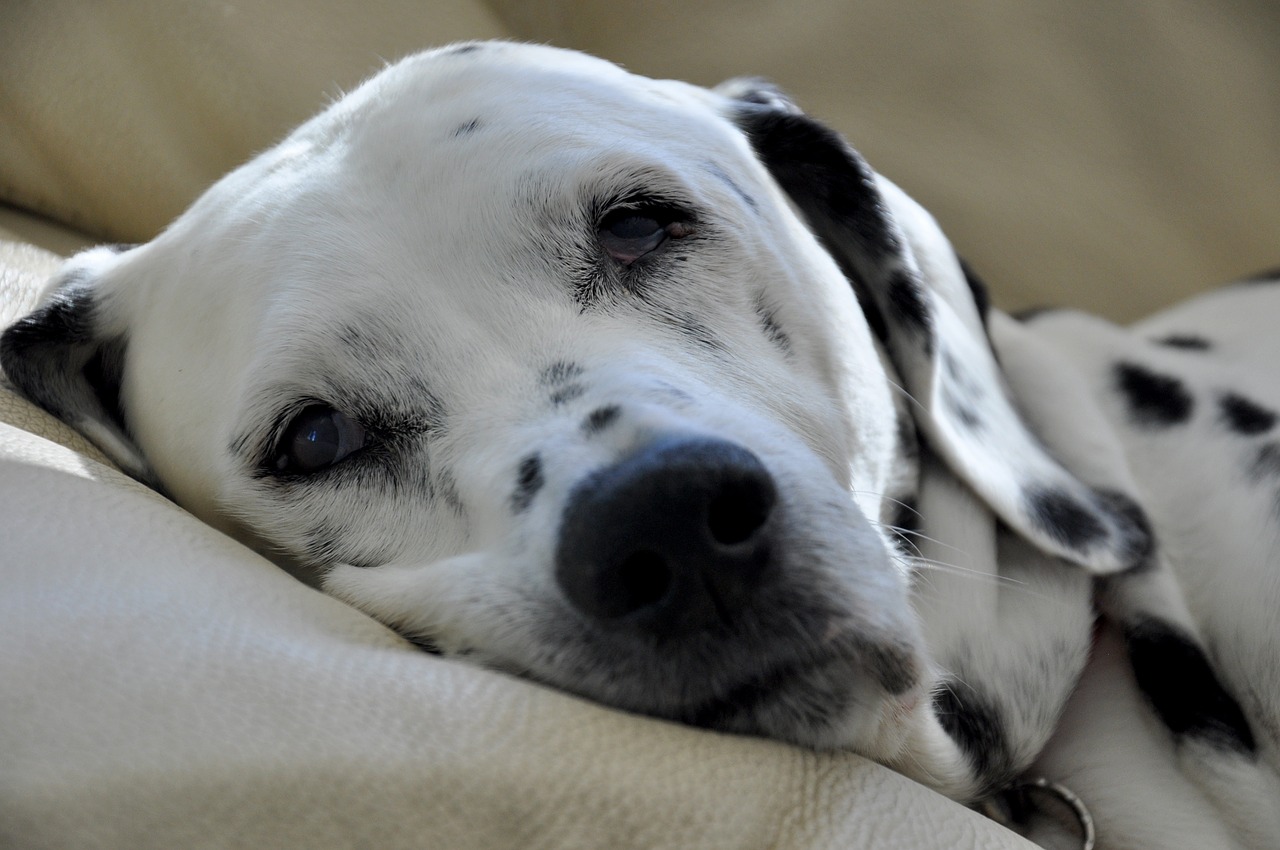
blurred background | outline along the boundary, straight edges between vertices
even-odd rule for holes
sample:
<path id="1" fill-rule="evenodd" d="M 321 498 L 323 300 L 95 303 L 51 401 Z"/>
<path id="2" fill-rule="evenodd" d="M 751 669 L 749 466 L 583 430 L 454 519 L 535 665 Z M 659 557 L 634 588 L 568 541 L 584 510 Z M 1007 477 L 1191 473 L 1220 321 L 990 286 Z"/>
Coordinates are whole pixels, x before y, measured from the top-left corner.
<path id="1" fill-rule="evenodd" d="M 769 77 L 793 94 L 802 107 L 841 130 L 872 164 L 929 207 L 1005 309 L 1071 304 L 1127 321 L 1196 292 L 1280 262 L 1280 5 L 1271 0 L 988 0 L 982 3 L 898 0 L 662 0 L 623 3 L 588 0 L 288 0 L 249 2 L 184 0 L 2 0 L 0 21 L 0 230 L 64 252 L 92 240 L 140 241 L 153 235 L 209 183 L 386 63 L 410 52 L 459 39 L 507 37 L 583 49 L 645 74 L 707 84 L 743 74 Z"/>

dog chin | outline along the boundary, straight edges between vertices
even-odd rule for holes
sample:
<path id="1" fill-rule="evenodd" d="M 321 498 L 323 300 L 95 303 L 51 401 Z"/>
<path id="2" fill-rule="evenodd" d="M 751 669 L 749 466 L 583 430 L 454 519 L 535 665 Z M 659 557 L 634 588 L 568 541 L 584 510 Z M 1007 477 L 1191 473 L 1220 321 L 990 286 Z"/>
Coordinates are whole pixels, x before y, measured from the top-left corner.
<path id="1" fill-rule="evenodd" d="M 906 746 L 918 707 L 922 704 L 923 687 L 914 687 L 906 694 L 891 695 L 868 677 L 865 671 L 850 668 L 846 660 L 838 660 L 778 684 L 772 692 L 750 707 L 727 708 L 726 717 L 719 723 L 695 723 L 715 730 L 774 739 L 816 750 L 848 750 L 881 760 L 892 758 Z"/>

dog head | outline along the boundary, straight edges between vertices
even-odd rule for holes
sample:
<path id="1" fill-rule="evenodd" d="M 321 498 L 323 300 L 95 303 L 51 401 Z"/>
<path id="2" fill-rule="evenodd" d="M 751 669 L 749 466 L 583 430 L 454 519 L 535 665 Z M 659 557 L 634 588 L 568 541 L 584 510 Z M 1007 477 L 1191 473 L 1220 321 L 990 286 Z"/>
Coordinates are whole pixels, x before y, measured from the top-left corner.
<path id="1" fill-rule="evenodd" d="M 715 91 L 639 77 L 577 53 L 513 44 L 471 44 L 423 54 L 394 65 L 213 187 L 153 242 L 124 250 L 98 248 L 71 259 L 36 312 L 6 331 L 0 351 L 7 374 L 23 392 L 91 437 L 122 465 L 201 517 L 321 580 L 326 588 L 422 644 L 638 712 L 824 747 L 850 747 L 886 761 L 915 757 L 937 728 L 927 708 L 932 673 L 908 602 L 910 564 L 891 540 L 892 496 L 911 484 L 916 430 L 1013 527 L 1044 548 L 1102 573 L 1129 565 L 1142 545 L 1141 528 L 1048 457 L 1006 398 L 965 273 L 933 220 L 835 136 L 765 87 L 739 82 Z"/>

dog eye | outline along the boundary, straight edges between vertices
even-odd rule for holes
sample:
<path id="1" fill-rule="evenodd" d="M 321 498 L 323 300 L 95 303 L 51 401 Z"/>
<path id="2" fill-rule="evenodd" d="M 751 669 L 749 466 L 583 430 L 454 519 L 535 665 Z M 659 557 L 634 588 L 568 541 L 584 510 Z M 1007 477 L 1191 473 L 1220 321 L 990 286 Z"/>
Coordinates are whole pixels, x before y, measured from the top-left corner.
<path id="1" fill-rule="evenodd" d="M 366 429 L 357 421 L 327 405 L 315 404 L 302 409 L 285 428 L 274 454 L 272 465 L 276 472 L 292 474 L 312 474 L 335 464 L 366 445 L 367 439 Z"/>
<path id="2" fill-rule="evenodd" d="M 672 208 L 653 205 L 634 208 L 617 209 L 605 216 L 598 226 L 597 233 L 601 245 L 613 259 L 625 265 L 629 265 L 658 248 L 669 238 L 682 238 L 693 232 L 690 224 L 684 220 L 680 211 Z"/>

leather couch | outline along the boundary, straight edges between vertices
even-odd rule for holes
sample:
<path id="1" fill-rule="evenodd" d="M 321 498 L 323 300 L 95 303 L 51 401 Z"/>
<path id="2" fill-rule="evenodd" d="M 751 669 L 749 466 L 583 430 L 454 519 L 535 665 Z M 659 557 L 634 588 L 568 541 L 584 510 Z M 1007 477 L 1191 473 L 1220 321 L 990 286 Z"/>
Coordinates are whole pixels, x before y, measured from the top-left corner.
<path id="1" fill-rule="evenodd" d="M 1266 4 L 1122 3 L 1101 22 L 1067 4 L 990 3 L 982 14 L 943 3 L 518 2 L 473 0 L 231 3 L 46 0 L 5 4 L 0 24 L 0 325 L 28 310 L 59 254 L 94 241 L 149 238 L 212 180 L 381 64 L 409 51 L 466 37 L 524 37 L 588 49 L 647 73 L 707 83 L 741 72 L 770 75 L 847 133 L 875 164 L 930 205 L 979 268 L 988 268 L 1001 304 L 1074 300 L 1121 318 L 1269 260 L 1280 207 L 1269 180 L 1280 171 L 1274 105 L 1277 14 Z M 990 821 L 862 758 L 704 732 L 616 712 L 495 673 L 424 655 L 364 615 L 311 589 L 123 475 L 74 432 L 0 386 L 0 845 L 10 847 L 600 848 L 1014 848 L 1031 846 Z M 1148 280 L 1118 299 L 1113 281 Z"/>

